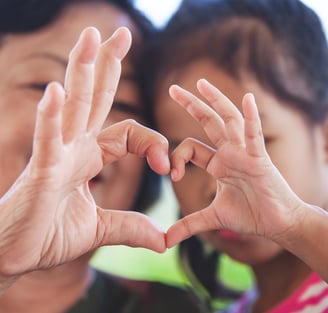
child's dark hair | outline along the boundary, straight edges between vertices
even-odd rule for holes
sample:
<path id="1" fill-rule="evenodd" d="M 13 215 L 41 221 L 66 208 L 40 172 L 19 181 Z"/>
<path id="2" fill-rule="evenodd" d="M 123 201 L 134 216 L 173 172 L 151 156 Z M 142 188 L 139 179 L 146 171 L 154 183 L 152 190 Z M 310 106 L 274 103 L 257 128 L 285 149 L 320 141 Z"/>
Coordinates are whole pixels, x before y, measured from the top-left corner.
<path id="1" fill-rule="evenodd" d="M 179 260 L 181 265 L 181 269 L 185 274 L 191 284 L 193 291 L 208 312 L 216 311 L 218 309 L 227 302 L 240 298 L 242 291 L 232 289 L 223 284 L 218 277 L 219 277 L 220 263 L 220 252 L 216 249 L 206 247 L 196 236 L 193 236 L 179 244 Z M 217 304 L 215 300 L 221 301 Z"/>
<path id="2" fill-rule="evenodd" d="M 201 59 L 207 59 L 231 77 L 239 81 L 246 74 L 272 95 L 304 113 L 310 122 L 321 123 L 326 116 L 328 107 L 328 57 L 326 37 L 318 16 L 299 0 L 184 0 L 177 12 L 162 31 L 150 43 L 146 53 L 144 69 L 144 73 L 148 78 L 146 87 L 152 106 L 156 100 L 156 95 L 169 75 L 177 73 L 191 63 Z M 221 297 L 225 295 L 216 275 L 219 253 L 215 252 L 208 254 L 198 239 L 192 238 L 180 244 L 180 254 L 183 265 L 192 281 L 198 280 L 212 297 Z"/>
<path id="3" fill-rule="evenodd" d="M 128 0 L 0 0 L 0 50 L 2 39 L 6 34 L 25 33 L 36 31 L 51 23 L 68 5 L 76 3 L 95 3 L 100 2 L 112 4 L 129 15 L 131 19 L 136 26 L 142 39 L 142 45 L 149 37 L 154 32 L 154 28 L 151 22 L 138 10 L 134 6 L 132 1 Z M 139 195 L 134 207 L 135 210 L 142 211 L 149 207 L 160 195 L 161 186 L 161 181 L 160 176 L 155 173 L 147 166 L 143 178 L 143 183 L 140 189 Z M 139 51 L 134 51 L 133 58 L 136 68 L 139 68 L 140 56 Z M 151 119 L 148 115 L 148 110 L 144 110 L 145 114 L 144 117 L 147 123 L 151 123 Z M 141 76 L 135 80 L 141 85 Z M 137 70 L 137 76 L 140 74 Z M 142 48 L 138 46 L 137 49 Z"/>
<path id="4" fill-rule="evenodd" d="M 154 52 L 157 45 L 167 48 L 157 49 L 156 56 L 157 62 L 152 77 L 152 83 L 155 93 L 160 83 L 162 77 L 173 70 L 178 70 L 196 59 L 207 58 L 235 79 L 240 79 L 243 73 L 251 75 L 263 88 L 280 100 L 294 106 L 305 113 L 310 120 L 319 122 L 324 119 L 328 106 L 328 63 L 327 40 L 319 18 L 314 11 L 298 0 L 206 0 L 202 1 L 190 0 L 184 0 L 179 10 L 172 18 L 160 36 L 157 35 L 158 42 L 154 41 Z M 147 58 L 149 63 L 155 55 Z"/>

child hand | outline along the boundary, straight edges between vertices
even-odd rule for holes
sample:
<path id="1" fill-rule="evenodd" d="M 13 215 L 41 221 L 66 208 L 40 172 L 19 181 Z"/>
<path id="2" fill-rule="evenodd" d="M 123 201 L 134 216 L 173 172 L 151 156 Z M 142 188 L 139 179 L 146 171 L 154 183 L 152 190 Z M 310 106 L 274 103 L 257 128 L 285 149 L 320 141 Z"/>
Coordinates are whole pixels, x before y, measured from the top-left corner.
<path id="1" fill-rule="evenodd" d="M 200 80 L 197 87 L 202 96 L 208 101 L 208 105 L 189 92 L 177 86 L 172 86 L 170 90 L 171 97 L 177 102 L 197 121 L 201 124 L 212 143 L 214 148 L 194 139 L 187 139 L 176 148 L 171 157 L 172 170 L 170 175 L 175 182 L 183 177 L 185 170 L 185 164 L 190 161 L 205 170 L 217 180 L 217 189 L 215 198 L 209 206 L 183 218 L 168 229 L 167 236 L 167 246 L 170 247 L 191 236 L 205 231 L 226 229 L 239 233 L 263 236 L 275 240 L 288 229 L 297 216 L 297 207 L 303 203 L 292 191 L 271 161 L 266 151 L 259 116 L 253 95 L 249 94 L 245 95 L 242 105 L 244 117 L 239 111 L 219 90 L 204 80 Z"/>

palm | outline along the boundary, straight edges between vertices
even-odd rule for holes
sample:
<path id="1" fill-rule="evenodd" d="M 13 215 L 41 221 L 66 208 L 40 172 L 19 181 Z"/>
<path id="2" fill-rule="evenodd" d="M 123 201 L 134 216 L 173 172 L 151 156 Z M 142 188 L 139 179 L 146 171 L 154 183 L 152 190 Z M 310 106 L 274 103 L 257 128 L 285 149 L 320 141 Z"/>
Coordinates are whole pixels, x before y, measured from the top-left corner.
<path id="1" fill-rule="evenodd" d="M 287 184 L 273 165 L 265 149 L 260 123 L 254 102 L 250 96 L 244 98 L 244 118 L 231 102 L 226 98 L 215 88 L 207 83 L 201 82 L 198 87 L 202 94 L 211 104 L 215 110 L 211 108 L 194 96 L 186 91 L 178 88 L 172 90 L 172 97 L 184 107 L 203 127 L 213 144 L 214 149 L 192 139 L 188 139 L 180 145 L 172 155 L 172 162 L 174 170 L 173 179 L 178 180 L 184 175 L 184 163 L 190 161 L 203 168 L 217 180 L 217 192 L 214 200 L 207 208 L 190 215 L 179 221 L 168 230 L 168 247 L 192 235 L 205 231 L 217 229 L 229 229 L 240 233 L 274 237 L 276 231 L 273 226 L 277 220 L 288 218 L 282 210 L 276 210 L 284 207 L 295 208 L 298 202 L 295 194 L 289 189 Z M 281 201 L 288 205 L 283 206 Z"/>
<path id="2" fill-rule="evenodd" d="M 253 157 L 249 156 L 243 147 L 227 144 L 218 151 L 209 163 L 208 168 L 210 172 L 217 180 L 218 187 L 216 196 L 211 205 L 217 217 L 219 227 L 222 228 L 232 229 L 237 232 L 255 234 L 264 234 L 263 223 L 267 220 L 272 218 L 267 213 L 271 211 L 265 212 L 265 208 L 269 205 L 270 199 L 274 202 L 274 195 L 267 193 L 269 182 L 265 182 L 265 177 L 267 177 L 271 169 L 268 163 L 268 159 L 264 157 Z M 258 201 L 260 195 L 266 194 L 265 201 Z"/>
<path id="3" fill-rule="evenodd" d="M 35 215 L 35 220 L 32 225 L 40 225 L 40 230 L 39 235 L 41 240 L 40 244 L 41 252 L 45 259 L 43 261 L 46 266 L 52 266 L 74 258 L 79 255 L 88 251 L 91 247 L 95 247 L 97 238 L 96 236 L 99 231 L 97 208 L 94 200 L 90 193 L 88 185 L 88 181 L 97 174 L 102 167 L 102 152 L 98 145 L 95 137 L 86 136 L 77 142 L 62 147 L 62 151 L 59 152 L 60 156 L 58 163 L 54 165 L 56 172 L 52 174 L 53 168 L 41 169 L 39 177 L 41 180 L 34 182 L 34 186 L 39 185 L 40 190 L 39 194 L 43 195 L 45 190 L 50 191 L 39 199 L 30 199 L 38 202 L 36 207 L 47 211 L 48 217 L 40 218 L 41 214 Z M 47 259 L 49 255 L 48 251 L 59 251 L 58 255 L 51 255 L 51 259 Z M 44 221 L 48 221 L 48 227 L 45 229 Z M 43 229 L 45 236 L 40 236 Z M 37 167 L 34 167 L 34 176 Z M 35 244 L 36 240 L 30 242 Z"/>

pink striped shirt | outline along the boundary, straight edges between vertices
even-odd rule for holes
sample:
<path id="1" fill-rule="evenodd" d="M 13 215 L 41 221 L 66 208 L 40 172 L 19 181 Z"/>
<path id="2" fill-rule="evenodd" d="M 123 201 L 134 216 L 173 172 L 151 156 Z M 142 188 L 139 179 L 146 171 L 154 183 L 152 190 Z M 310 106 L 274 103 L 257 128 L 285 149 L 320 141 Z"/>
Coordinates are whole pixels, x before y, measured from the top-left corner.
<path id="1" fill-rule="evenodd" d="M 312 273 L 304 283 L 288 298 L 266 312 L 267 313 L 328 313 L 328 284 L 321 279 L 318 274 Z M 256 298 L 254 291 L 247 292 L 241 300 L 231 306 L 226 312 L 229 313 L 252 313 L 252 304 L 255 302 Z"/>

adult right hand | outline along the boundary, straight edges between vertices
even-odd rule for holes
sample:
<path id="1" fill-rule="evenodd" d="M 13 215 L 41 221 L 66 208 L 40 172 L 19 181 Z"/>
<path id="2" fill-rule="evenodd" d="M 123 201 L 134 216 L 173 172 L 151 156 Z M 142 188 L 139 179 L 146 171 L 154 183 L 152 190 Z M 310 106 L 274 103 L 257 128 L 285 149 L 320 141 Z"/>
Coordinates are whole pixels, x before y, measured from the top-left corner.
<path id="1" fill-rule="evenodd" d="M 95 28 L 88 28 L 82 32 L 79 40 L 70 54 L 64 88 L 59 83 L 50 83 L 38 107 L 33 146 L 33 154 L 25 170 L 10 189 L 0 200 L 0 291 L 8 287 L 18 276 L 31 271 L 50 268 L 72 260 L 100 246 L 121 244 L 148 248 L 160 252 L 165 250 L 165 233 L 148 218 L 140 213 L 103 210 L 97 206 L 90 192 L 88 184 L 89 180 L 96 175 L 106 163 L 112 162 L 131 152 L 146 157 L 151 167 L 160 174 L 167 174 L 169 170 L 169 162 L 167 154 L 168 144 L 164 137 L 132 121 L 125 121 L 102 131 L 102 126 L 110 109 L 120 76 L 122 59 L 129 49 L 131 41 L 130 32 L 125 28 L 118 29 L 111 38 L 101 44 L 99 33 Z"/>

